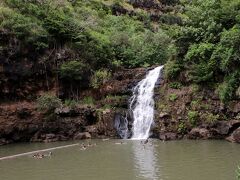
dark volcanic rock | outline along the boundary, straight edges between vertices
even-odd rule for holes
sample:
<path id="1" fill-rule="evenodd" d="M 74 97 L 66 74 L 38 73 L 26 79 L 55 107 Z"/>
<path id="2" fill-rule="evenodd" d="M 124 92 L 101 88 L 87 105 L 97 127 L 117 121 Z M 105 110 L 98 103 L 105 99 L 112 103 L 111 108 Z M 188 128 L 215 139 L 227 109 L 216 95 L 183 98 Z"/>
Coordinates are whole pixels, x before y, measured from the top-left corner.
<path id="1" fill-rule="evenodd" d="M 74 136 L 74 140 L 78 140 L 87 139 L 91 139 L 91 134 L 88 132 L 84 132 L 82 133 L 78 133 Z"/>
<path id="2" fill-rule="evenodd" d="M 240 121 L 238 120 L 232 120 L 230 121 L 220 121 L 216 122 L 213 126 L 209 128 L 212 133 L 213 131 L 213 135 L 217 137 L 217 136 L 220 137 L 224 138 L 230 134 L 239 127 L 240 127 Z"/>
<path id="3" fill-rule="evenodd" d="M 240 102 L 239 102 L 235 104 L 234 103 L 233 112 L 238 113 L 240 112 Z"/>
<path id="4" fill-rule="evenodd" d="M 31 110 L 27 108 L 19 108 L 21 109 L 17 109 L 17 116 L 21 119 L 27 118 L 31 116 Z"/>
<path id="5" fill-rule="evenodd" d="M 101 112 L 99 112 L 99 122 L 97 123 L 99 135 L 109 136 L 111 137 L 115 137 L 117 136 L 117 132 L 115 128 L 114 127 L 114 123 L 115 111 L 111 109 L 106 109 Z"/>
<path id="6" fill-rule="evenodd" d="M 192 139 L 209 139 L 211 137 L 210 134 L 209 130 L 208 130 L 204 128 L 193 128 L 188 135 L 189 138 Z"/>
<path id="7" fill-rule="evenodd" d="M 225 139 L 231 142 L 233 142 L 240 143 L 240 128 L 236 129 L 231 135 L 232 136 L 230 136 Z"/>
<path id="8" fill-rule="evenodd" d="M 160 133 L 159 135 L 159 139 L 162 140 L 166 141 L 170 140 L 174 140 L 178 139 L 178 137 L 176 133 L 168 132 L 164 133 Z"/>
<path id="9" fill-rule="evenodd" d="M 77 111 L 68 107 L 65 107 L 61 108 L 57 108 L 55 111 L 56 114 L 62 117 L 70 117 L 75 116 L 79 113 Z"/>
<path id="10" fill-rule="evenodd" d="M 6 140 L 5 138 L 1 138 L 0 141 L 0 145 L 5 145 L 10 143 L 11 141 Z"/>

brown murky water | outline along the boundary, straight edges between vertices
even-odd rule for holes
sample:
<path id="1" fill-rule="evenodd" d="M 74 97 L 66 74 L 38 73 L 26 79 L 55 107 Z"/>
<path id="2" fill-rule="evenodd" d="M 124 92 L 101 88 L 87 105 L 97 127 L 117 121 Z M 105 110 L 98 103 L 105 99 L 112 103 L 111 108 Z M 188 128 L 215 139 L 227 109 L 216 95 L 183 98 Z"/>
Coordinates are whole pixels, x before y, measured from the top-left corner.
<path id="1" fill-rule="evenodd" d="M 121 140 L 111 140 L 107 141 L 95 140 L 91 142 L 97 143 L 97 146 L 87 148 L 86 150 L 81 150 L 79 145 L 62 149 L 53 150 L 53 156 L 40 159 L 35 159 L 28 155 L 11 159 L 0 161 L 0 179 L 3 180 L 235 180 L 235 171 L 240 161 L 240 145 L 229 143 L 225 141 L 182 141 L 162 142 L 158 140 L 152 140 L 152 142 L 144 146 L 137 141 L 126 140 L 124 144 L 118 144 Z M 59 143 L 41 144 L 18 144 L 3 146 L 0 147 L 0 157 L 42 149 L 70 144 L 75 142 L 57 142 Z"/>

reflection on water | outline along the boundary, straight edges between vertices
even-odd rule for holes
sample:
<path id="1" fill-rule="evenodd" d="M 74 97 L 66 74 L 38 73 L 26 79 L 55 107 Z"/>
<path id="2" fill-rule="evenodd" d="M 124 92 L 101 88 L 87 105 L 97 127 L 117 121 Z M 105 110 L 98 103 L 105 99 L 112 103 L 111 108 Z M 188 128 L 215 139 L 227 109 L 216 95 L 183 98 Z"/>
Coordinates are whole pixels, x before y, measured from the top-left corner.
<path id="1" fill-rule="evenodd" d="M 136 175 L 147 180 L 152 179 L 150 180 L 155 180 L 159 179 L 160 173 L 160 162 L 158 162 L 158 158 L 155 156 L 157 155 L 155 151 L 156 151 L 155 146 L 152 142 L 148 142 L 147 144 L 144 144 L 140 141 L 133 141 L 133 144 L 132 144 L 134 156 L 135 168 L 138 171 Z"/>

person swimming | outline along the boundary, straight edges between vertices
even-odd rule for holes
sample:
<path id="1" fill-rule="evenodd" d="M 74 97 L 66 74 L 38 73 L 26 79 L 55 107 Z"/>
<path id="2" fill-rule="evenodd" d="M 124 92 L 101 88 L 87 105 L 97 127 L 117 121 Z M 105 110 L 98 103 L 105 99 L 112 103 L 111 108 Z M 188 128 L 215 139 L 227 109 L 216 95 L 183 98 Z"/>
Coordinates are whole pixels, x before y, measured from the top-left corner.
<path id="1" fill-rule="evenodd" d="M 87 149 L 87 145 L 86 145 L 83 143 L 82 142 L 80 150 L 86 150 Z"/>
<path id="2" fill-rule="evenodd" d="M 150 141 L 147 139 L 142 143 L 146 144 Z"/>
<path id="3" fill-rule="evenodd" d="M 120 142 L 114 143 L 119 145 L 126 144 L 128 143 L 125 143 L 122 141 L 119 143 Z"/>
<path id="4" fill-rule="evenodd" d="M 51 151 L 46 155 L 44 156 L 51 157 L 52 156 L 52 152 Z"/>
<path id="5" fill-rule="evenodd" d="M 88 147 L 92 147 L 94 145 L 92 143 L 88 143 L 87 145 Z"/>

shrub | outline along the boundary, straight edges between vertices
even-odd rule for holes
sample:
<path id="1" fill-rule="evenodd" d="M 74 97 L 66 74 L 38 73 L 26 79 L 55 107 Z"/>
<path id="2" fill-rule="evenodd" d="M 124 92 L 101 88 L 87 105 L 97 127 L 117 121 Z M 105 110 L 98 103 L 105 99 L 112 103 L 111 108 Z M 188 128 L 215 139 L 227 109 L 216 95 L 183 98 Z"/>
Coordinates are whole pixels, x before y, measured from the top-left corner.
<path id="1" fill-rule="evenodd" d="M 70 99 L 66 99 L 64 102 L 64 105 L 71 108 L 72 109 L 76 108 L 78 104 L 78 101 Z"/>
<path id="2" fill-rule="evenodd" d="M 191 84 L 191 91 L 192 93 L 196 93 L 200 90 L 200 86 L 197 84 Z"/>
<path id="3" fill-rule="evenodd" d="M 178 126 L 178 127 L 177 131 L 182 134 L 186 133 L 187 130 L 185 122 L 181 121 Z"/>
<path id="4" fill-rule="evenodd" d="M 174 94 L 170 94 L 169 97 L 170 102 L 171 101 L 173 101 L 177 100 L 178 96 L 177 95 L 173 93 Z"/>
<path id="5" fill-rule="evenodd" d="M 108 109 L 112 109 L 113 107 L 109 104 L 105 104 L 101 109 L 105 110 Z"/>
<path id="6" fill-rule="evenodd" d="M 124 99 L 124 96 L 120 96 L 116 95 L 112 96 L 114 95 L 109 95 L 107 96 L 106 96 L 105 100 L 109 102 L 114 101 L 120 101 L 123 97 Z"/>
<path id="7" fill-rule="evenodd" d="M 215 115 L 211 113 L 205 113 L 207 114 L 203 114 L 202 117 L 203 118 L 204 118 L 207 123 L 213 123 L 217 121 L 218 121 L 218 120 L 220 116 L 218 115 L 219 114 Z"/>
<path id="8" fill-rule="evenodd" d="M 188 72 L 189 76 L 189 80 L 190 80 L 194 83 L 202 83 L 200 84 L 208 83 L 214 81 L 214 69 L 212 67 L 211 62 L 203 62 L 196 64 L 192 65 L 190 70 Z"/>
<path id="9" fill-rule="evenodd" d="M 198 44 L 194 44 L 190 46 L 188 51 L 185 57 L 186 64 L 188 64 L 189 73 L 189 77 L 192 81 L 197 83 L 208 82 L 214 80 L 214 78 L 213 76 L 215 71 L 217 67 L 217 63 L 215 59 L 211 58 L 212 54 L 212 53 L 214 50 L 214 44 L 208 43 L 200 43 Z"/>
<path id="10" fill-rule="evenodd" d="M 162 102 L 160 101 L 155 105 L 157 105 L 157 109 L 161 112 L 170 112 L 170 108 L 171 109 L 167 104 L 162 104 Z"/>
<path id="11" fill-rule="evenodd" d="M 83 63 L 79 61 L 74 60 L 72 61 L 66 62 L 61 65 L 60 70 L 60 76 L 64 79 L 71 80 L 69 81 L 78 80 L 82 80 L 82 77 L 85 71 L 85 67 L 86 68 L 84 64 Z"/>
<path id="12" fill-rule="evenodd" d="M 177 78 L 177 77 L 179 74 L 182 68 L 181 69 L 181 65 L 179 65 L 176 61 L 171 60 L 167 61 L 167 62 L 164 67 L 164 74 L 167 79 L 172 79 Z"/>
<path id="13" fill-rule="evenodd" d="M 181 89 L 182 88 L 182 84 L 179 82 L 171 82 L 169 85 L 170 88 L 177 89 Z"/>
<path id="14" fill-rule="evenodd" d="M 49 94 L 45 94 L 41 96 L 37 99 L 37 106 L 39 110 L 43 111 L 47 111 L 49 113 L 53 112 L 56 108 L 58 108 L 62 106 L 62 104 L 61 100 L 57 97 L 53 95 Z"/>
<path id="15" fill-rule="evenodd" d="M 188 114 L 188 119 L 191 124 L 191 125 L 196 126 L 198 118 L 199 118 L 199 114 L 198 111 L 189 111 Z"/>
<path id="16" fill-rule="evenodd" d="M 95 101 L 93 97 L 89 96 L 87 96 L 83 98 L 82 103 L 88 105 L 94 105 Z"/>
<path id="17" fill-rule="evenodd" d="M 193 100 L 190 105 L 192 106 L 190 107 L 194 110 L 200 109 L 201 105 L 199 100 Z"/>
<path id="18" fill-rule="evenodd" d="M 108 70 L 104 69 L 100 69 L 102 70 L 97 70 L 93 75 L 91 78 L 91 86 L 96 89 L 98 88 L 110 79 L 111 75 L 111 74 Z"/>
<path id="19" fill-rule="evenodd" d="M 238 87 L 239 87 L 240 79 L 240 74 L 237 70 L 237 72 L 235 72 L 226 77 L 224 82 L 220 85 L 218 89 L 219 91 L 219 96 L 222 102 L 227 102 L 232 99 L 235 95 L 235 93 Z"/>

